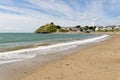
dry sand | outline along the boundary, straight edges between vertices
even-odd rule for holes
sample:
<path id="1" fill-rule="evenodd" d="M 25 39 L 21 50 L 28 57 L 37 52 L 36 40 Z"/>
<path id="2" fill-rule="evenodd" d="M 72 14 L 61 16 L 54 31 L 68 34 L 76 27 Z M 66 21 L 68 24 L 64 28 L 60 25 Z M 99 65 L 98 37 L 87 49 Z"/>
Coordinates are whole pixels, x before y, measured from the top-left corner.
<path id="1" fill-rule="evenodd" d="M 43 67 L 38 67 L 38 69 L 34 72 L 28 75 L 23 79 L 21 80 L 120 80 L 120 35 L 119 35 L 115 34 L 117 35 L 112 35 L 111 39 L 101 42 L 99 44 L 86 48 L 83 49 L 78 52 L 79 53 L 73 54 L 64 58 L 47 64 Z"/>

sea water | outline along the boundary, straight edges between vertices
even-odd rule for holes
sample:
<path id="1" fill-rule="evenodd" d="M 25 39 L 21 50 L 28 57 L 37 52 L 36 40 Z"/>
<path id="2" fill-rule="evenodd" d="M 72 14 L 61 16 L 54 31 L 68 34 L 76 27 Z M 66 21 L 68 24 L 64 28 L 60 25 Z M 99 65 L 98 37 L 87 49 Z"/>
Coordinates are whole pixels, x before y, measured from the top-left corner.
<path id="1" fill-rule="evenodd" d="M 25 60 L 29 58 L 32 58 L 38 55 L 44 55 L 52 53 L 56 53 L 62 51 L 71 49 L 81 45 L 95 42 L 98 42 L 107 38 L 108 38 L 108 35 L 104 35 L 88 34 L 42 34 L 26 33 L 0 33 L 0 64 L 2 64 L 12 62 L 18 61 Z"/>

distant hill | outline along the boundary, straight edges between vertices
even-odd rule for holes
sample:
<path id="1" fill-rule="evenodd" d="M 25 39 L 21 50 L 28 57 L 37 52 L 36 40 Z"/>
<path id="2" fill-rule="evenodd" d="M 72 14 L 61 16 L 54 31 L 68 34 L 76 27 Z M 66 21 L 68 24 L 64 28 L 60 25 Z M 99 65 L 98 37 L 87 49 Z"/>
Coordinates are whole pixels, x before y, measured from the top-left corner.
<path id="1" fill-rule="evenodd" d="M 50 33 L 57 32 L 57 30 L 61 29 L 61 27 L 57 25 L 56 25 L 52 22 L 49 24 L 47 24 L 42 26 L 35 31 L 35 33 Z"/>

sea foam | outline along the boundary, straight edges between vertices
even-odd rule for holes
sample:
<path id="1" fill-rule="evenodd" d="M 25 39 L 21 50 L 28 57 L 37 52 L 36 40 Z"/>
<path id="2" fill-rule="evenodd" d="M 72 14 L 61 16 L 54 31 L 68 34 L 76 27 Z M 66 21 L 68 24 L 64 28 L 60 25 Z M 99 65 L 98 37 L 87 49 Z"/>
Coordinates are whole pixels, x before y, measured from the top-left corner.
<path id="1" fill-rule="evenodd" d="M 73 48 L 74 48 L 80 45 L 85 44 L 96 42 L 102 41 L 108 38 L 110 36 L 108 35 L 101 35 L 103 36 L 93 37 L 95 38 L 90 38 L 82 40 L 73 41 L 64 43 L 60 43 L 46 46 L 40 46 L 36 48 L 32 48 L 19 50 L 14 51 L 4 52 L 0 53 L 0 64 L 2 64 L 12 62 L 20 61 L 25 60 L 29 58 L 32 58 L 38 55 L 42 55 L 47 54 L 54 53 L 66 50 Z"/>

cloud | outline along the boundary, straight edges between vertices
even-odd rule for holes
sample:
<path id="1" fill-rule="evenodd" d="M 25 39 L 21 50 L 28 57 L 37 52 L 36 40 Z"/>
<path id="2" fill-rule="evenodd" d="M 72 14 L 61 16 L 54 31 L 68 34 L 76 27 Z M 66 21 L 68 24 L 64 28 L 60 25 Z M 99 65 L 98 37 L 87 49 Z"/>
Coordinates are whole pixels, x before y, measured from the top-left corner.
<path id="1" fill-rule="evenodd" d="M 65 4 L 61 1 L 57 2 L 49 2 L 45 0 L 40 0 L 42 1 L 38 0 L 29 0 L 29 2 L 35 5 L 37 6 L 35 7 L 39 7 L 39 8 L 44 10 L 45 11 L 50 12 L 48 13 L 53 13 L 53 15 L 56 11 L 57 15 L 63 15 L 64 17 L 68 17 L 72 18 L 73 16 L 73 12 L 72 8 Z"/>
<path id="2" fill-rule="evenodd" d="M 104 25 L 115 24 L 119 24 L 119 19 L 118 17 L 120 12 L 119 8 L 120 6 L 118 5 L 120 2 L 119 0 L 109 0 L 109 3 L 108 0 L 69 0 L 22 0 L 21 2 L 17 0 L 4 0 L 0 2 L 0 33 L 2 30 L 2 32 L 6 31 L 11 32 L 17 31 L 22 32 L 34 32 L 34 30 L 40 26 L 49 22 L 54 22 L 59 25 L 64 26 L 74 26 L 79 24 L 80 25 L 90 25 L 94 22 L 97 22 L 97 25 Z M 28 29 L 29 27 L 29 31 Z"/>
<path id="3" fill-rule="evenodd" d="M 31 17 L 30 17 L 19 15 L 4 14 L 0 13 L 0 19 L 1 17 L 0 22 L 0 26 L 2 27 L 1 30 L 3 32 L 27 32 L 25 31 L 30 32 L 31 32 L 36 29 L 34 28 L 37 27 L 38 23 L 38 20 Z"/>

